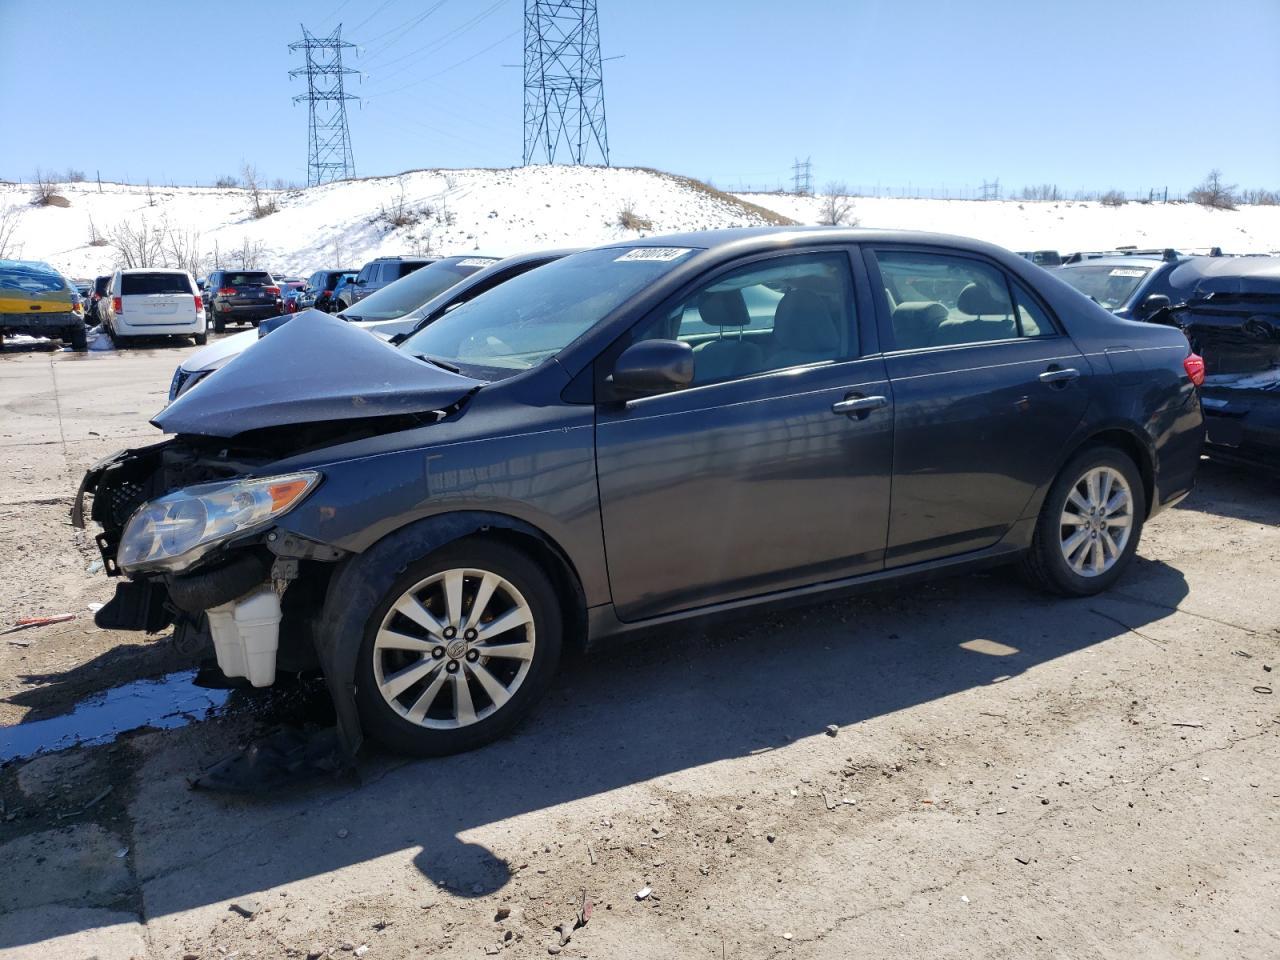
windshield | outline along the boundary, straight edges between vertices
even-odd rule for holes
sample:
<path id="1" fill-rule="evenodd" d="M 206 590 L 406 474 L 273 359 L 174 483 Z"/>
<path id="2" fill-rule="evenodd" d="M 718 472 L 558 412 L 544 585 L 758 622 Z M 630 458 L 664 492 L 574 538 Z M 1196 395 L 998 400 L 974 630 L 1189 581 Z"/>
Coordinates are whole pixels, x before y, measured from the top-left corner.
<path id="1" fill-rule="evenodd" d="M 1083 264 L 1061 268 L 1058 272 L 1059 277 L 1081 292 L 1091 297 L 1108 310 L 1118 309 L 1127 303 L 1138 286 L 1151 271 L 1151 267 Z"/>
<path id="2" fill-rule="evenodd" d="M 396 319 L 423 305 L 467 276 L 495 262 L 496 258 L 476 257 L 456 257 L 440 260 L 420 268 L 373 293 L 342 314 L 346 320 L 373 321 Z"/>
<path id="3" fill-rule="evenodd" d="M 594 250 L 572 255 L 515 277 L 451 311 L 405 340 L 399 348 L 413 355 L 440 360 L 487 380 L 503 379 L 550 359 L 632 296 L 692 254 L 692 249 L 651 247 L 622 250 L 617 248 Z"/>

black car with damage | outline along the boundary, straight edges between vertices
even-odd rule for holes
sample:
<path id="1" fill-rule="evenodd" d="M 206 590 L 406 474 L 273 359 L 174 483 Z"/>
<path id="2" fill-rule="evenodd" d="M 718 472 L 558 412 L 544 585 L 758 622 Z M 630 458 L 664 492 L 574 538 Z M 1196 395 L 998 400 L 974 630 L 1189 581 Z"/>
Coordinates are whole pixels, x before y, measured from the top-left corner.
<path id="1" fill-rule="evenodd" d="M 172 438 L 106 459 L 86 473 L 72 519 L 82 525 L 87 494 L 108 575 L 124 578 L 96 619 L 100 626 L 210 636 L 223 672 L 266 686 L 280 669 L 322 668 L 350 750 L 366 733 L 401 751 L 430 755 L 472 748 L 509 730 L 549 686 L 562 652 L 680 621 L 990 565 L 1016 563 L 1036 586 L 1079 597 L 1109 588 L 1132 562 L 1145 520 L 1190 492 L 1204 439 L 1197 364 L 1179 330 L 1117 318 L 1034 264 L 994 246 L 959 238 L 888 230 L 761 228 L 651 238 L 575 253 L 501 283 L 394 345 L 325 314 L 284 326 L 172 403 L 152 421 Z"/>

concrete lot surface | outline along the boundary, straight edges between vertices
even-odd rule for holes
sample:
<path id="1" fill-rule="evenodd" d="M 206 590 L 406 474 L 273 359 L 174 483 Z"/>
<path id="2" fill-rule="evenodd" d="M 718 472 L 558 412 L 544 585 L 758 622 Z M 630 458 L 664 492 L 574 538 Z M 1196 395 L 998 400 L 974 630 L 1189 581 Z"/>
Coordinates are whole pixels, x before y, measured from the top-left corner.
<path id="1" fill-rule="evenodd" d="M 279 719 L 270 695 L 235 692 L 215 717 L 14 762 L 0 769 L 0 958 L 459 957 L 728 958 L 1273 958 L 1280 955 L 1280 705 L 1273 667 L 1280 658 L 1280 493 L 1274 481 L 1206 463 L 1194 495 L 1147 526 L 1136 565 L 1113 592 L 1093 600 L 1047 600 L 1002 571 L 750 617 L 572 663 L 532 719 L 505 741 L 465 756 L 418 762 L 368 751 L 356 778 L 326 779 L 263 797 L 229 797 L 189 789 L 189 779 Z M 26 615 L 76 613 L 74 621 L 8 635 L 0 646 L 0 742 L 125 683 L 190 668 L 195 660 L 168 640 L 97 630 L 87 606 L 111 596 L 90 539 L 66 525 L 67 512 L 83 467 L 118 448 L 159 438 L 146 419 L 160 408 L 173 366 L 190 348 L 158 348 L 81 356 L 37 351 L 0 355 L 0 628 Z M 585 898 L 591 917 L 575 929 Z"/>

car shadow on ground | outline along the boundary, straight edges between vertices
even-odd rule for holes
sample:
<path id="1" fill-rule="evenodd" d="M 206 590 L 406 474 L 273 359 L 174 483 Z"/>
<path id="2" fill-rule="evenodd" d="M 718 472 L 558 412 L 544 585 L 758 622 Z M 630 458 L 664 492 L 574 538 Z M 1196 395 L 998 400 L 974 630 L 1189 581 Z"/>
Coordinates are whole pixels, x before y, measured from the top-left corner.
<path id="1" fill-rule="evenodd" d="M 148 918 L 191 910 L 409 850 L 421 875 L 462 897 L 484 896 L 502 889 L 520 866 L 467 835 L 499 822 L 591 798 L 591 809 L 608 808 L 606 793 L 727 760 L 769 753 L 838 725 L 841 755 L 884 749 L 859 738 L 859 723 L 1009 680 L 1050 661 L 1107 643 L 1166 615 L 1150 601 L 1176 606 L 1188 589 L 1177 568 L 1139 558 L 1124 583 L 1137 602 L 1118 597 L 1057 600 L 1032 593 L 1001 570 L 784 610 L 760 609 L 733 622 L 648 636 L 618 650 L 571 661 L 536 714 L 503 741 L 465 755 L 413 762 L 367 750 L 361 761 L 361 783 L 331 782 L 251 800 L 189 791 L 186 780 L 206 761 L 181 732 L 140 768 L 131 810 L 135 856 Z"/>
<path id="2" fill-rule="evenodd" d="M 1196 486 L 1192 494 L 1178 505 L 1176 509 L 1274 525 L 1280 504 L 1280 477 L 1262 471 L 1206 459 L 1201 461 Z"/>

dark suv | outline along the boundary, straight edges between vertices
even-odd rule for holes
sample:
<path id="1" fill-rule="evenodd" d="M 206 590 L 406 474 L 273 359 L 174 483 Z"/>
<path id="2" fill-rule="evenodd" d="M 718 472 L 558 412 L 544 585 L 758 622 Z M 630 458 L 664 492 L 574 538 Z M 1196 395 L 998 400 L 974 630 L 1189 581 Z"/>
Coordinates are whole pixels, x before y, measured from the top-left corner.
<path id="1" fill-rule="evenodd" d="M 359 271 L 352 269 L 330 269 L 316 271 L 308 278 L 304 304 L 327 313 L 337 312 L 334 294 L 339 282 L 344 276 L 355 277 Z"/>
<path id="2" fill-rule="evenodd" d="M 365 264 L 354 281 L 346 286 L 339 294 L 336 310 L 340 312 L 347 309 L 363 298 L 389 284 L 433 262 L 439 258 L 429 257 L 396 257 L 380 257 Z"/>
<path id="3" fill-rule="evenodd" d="M 283 311 L 279 287 L 269 272 L 246 270 L 215 270 L 210 273 L 206 282 L 205 299 L 207 318 L 214 332 L 224 332 L 228 323 L 250 323 L 256 327 L 260 320 L 280 315 Z"/>

